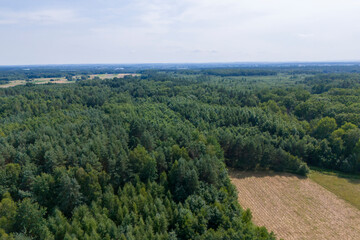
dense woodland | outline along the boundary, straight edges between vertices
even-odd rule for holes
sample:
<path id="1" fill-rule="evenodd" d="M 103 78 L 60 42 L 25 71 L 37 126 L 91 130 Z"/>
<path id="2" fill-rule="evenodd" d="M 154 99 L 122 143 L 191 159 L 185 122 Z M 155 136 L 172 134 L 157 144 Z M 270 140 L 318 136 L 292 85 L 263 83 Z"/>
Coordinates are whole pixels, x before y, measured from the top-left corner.
<path id="1" fill-rule="evenodd" d="M 237 194 L 228 177 L 227 168 L 285 171 L 303 175 L 307 174 L 310 166 L 314 166 L 356 173 L 360 171 L 360 75 L 355 68 L 328 67 L 303 69 L 293 68 L 238 69 L 162 70 L 141 71 L 141 77 L 130 77 L 101 80 L 87 80 L 61 85 L 52 84 L 19 86 L 0 90 L 0 234 L 4 239 L 275 239 L 274 235 L 262 227 L 255 226 L 251 220 L 251 212 L 241 208 L 237 202 Z"/>

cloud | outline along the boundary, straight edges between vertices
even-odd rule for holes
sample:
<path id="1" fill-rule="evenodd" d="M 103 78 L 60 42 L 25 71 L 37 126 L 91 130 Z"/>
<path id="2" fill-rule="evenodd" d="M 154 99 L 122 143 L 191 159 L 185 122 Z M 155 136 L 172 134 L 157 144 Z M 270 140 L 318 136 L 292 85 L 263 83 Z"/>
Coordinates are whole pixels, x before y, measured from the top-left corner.
<path id="1" fill-rule="evenodd" d="M 360 21 L 360 1 L 356 0 L 317 0 L 292 1 L 286 0 L 159 0 L 38 0 L 30 2 L 26 0 L 16 0 L 0 6 L 0 25 L 2 36 L 0 40 L 1 52 L 0 63 L 8 63 L 9 59 L 34 62 L 36 57 L 38 62 L 47 63 L 54 60 L 48 53 L 53 50 L 52 56 L 64 56 L 57 61 L 101 62 L 162 62 L 256 61 L 275 61 L 353 59 L 358 58 L 360 51 L 360 33 L 355 24 Z"/>
<path id="2" fill-rule="evenodd" d="M 314 37 L 314 34 L 310 33 L 298 33 L 297 36 L 304 39 Z"/>
<path id="3" fill-rule="evenodd" d="M 212 54 L 216 54 L 219 52 L 215 50 L 206 50 L 200 49 L 196 49 L 191 51 L 192 53 L 201 54 L 210 54 L 208 53 Z"/>
<path id="4" fill-rule="evenodd" d="M 1 19 L 0 21 L 0 25 L 9 25 L 14 24 L 17 22 L 15 20 L 9 19 Z"/>
<path id="5" fill-rule="evenodd" d="M 74 10 L 68 9 L 43 9 L 45 10 L 25 11 L 18 11 L 4 10 L 0 10 L 0 24 L 4 25 L 23 24 L 39 24 L 44 25 L 55 24 L 72 23 L 77 22 L 84 21 L 84 18 L 79 17 Z"/>

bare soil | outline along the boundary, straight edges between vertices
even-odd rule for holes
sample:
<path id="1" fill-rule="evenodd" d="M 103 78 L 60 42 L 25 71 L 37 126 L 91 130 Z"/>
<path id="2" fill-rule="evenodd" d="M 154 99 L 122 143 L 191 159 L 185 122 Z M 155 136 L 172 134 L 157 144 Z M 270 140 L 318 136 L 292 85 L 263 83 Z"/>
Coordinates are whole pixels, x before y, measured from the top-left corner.
<path id="1" fill-rule="evenodd" d="M 296 175 L 284 173 L 279 174 L 266 172 L 244 172 L 229 170 L 230 177 L 238 192 L 238 197 L 240 205 L 244 208 L 250 208 L 255 224 L 267 227 L 268 231 L 273 231 L 279 238 L 288 239 L 330 239 L 353 240 L 360 239 L 360 211 L 352 205 L 345 201 L 308 178 L 300 177 Z"/>

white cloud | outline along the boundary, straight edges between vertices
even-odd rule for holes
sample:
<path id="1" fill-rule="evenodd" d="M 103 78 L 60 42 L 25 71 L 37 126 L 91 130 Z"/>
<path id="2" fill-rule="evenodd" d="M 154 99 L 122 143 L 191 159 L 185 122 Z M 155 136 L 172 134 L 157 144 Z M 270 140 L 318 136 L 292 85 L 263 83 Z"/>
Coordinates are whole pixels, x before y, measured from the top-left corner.
<path id="1" fill-rule="evenodd" d="M 85 19 L 77 16 L 74 10 L 68 9 L 44 9 L 46 10 L 23 11 L 0 10 L 0 24 L 7 25 L 14 24 L 41 24 L 46 25 L 51 24 L 72 23 L 82 21 Z"/>
<path id="2" fill-rule="evenodd" d="M 314 34 L 310 33 L 298 33 L 297 36 L 304 39 L 314 37 Z"/>
<path id="3" fill-rule="evenodd" d="M 0 19 L 0 25 L 9 25 L 14 24 L 17 22 L 15 20 L 9 19 Z"/>
<path id="4" fill-rule="evenodd" d="M 53 0 L 47 6 L 45 0 L 37 0 L 42 2 L 37 6 L 30 6 L 31 10 L 20 7 L 16 7 L 0 10 L 0 25 L 3 36 L 0 40 L 0 46 L 8 46 L 1 49 L 0 63 L 6 63 L 5 52 L 16 62 L 16 50 L 23 59 L 33 59 L 35 54 L 45 64 L 53 59 L 48 55 L 49 49 L 53 51 L 52 55 L 65 56 L 57 61 L 102 62 L 163 62 L 256 61 L 315 61 L 344 59 L 353 60 L 360 59 L 360 30 L 356 27 L 360 19 L 360 0 L 304 0 L 300 1 L 290 0 L 132 0 L 89 0 L 67 1 Z M 17 24 L 19 32 L 3 26 L 11 24 Z M 26 49 L 20 41 L 15 39 L 27 39 Z M 63 26 L 54 28 L 54 24 Z"/>

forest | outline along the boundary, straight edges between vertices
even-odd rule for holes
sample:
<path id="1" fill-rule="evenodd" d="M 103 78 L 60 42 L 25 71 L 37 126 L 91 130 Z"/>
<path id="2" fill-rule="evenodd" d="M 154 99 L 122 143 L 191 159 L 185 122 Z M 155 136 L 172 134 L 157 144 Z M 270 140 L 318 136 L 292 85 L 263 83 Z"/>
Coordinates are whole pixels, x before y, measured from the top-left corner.
<path id="1" fill-rule="evenodd" d="M 220 239 L 277 239 L 268 229 L 253 225 L 251 211 L 243 209 L 237 202 L 237 193 L 228 176 L 228 168 L 288 172 L 306 176 L 312 166 L 359 174 L 360 167 L 360 66 L 315 66 L 301 67 L 273 67 L 162 69 L 131 69 L 142 75 L 100 80 L 82 80 L 69 84 L 26 85 L 0 89 L 0 239 Z M 18 69 L 2 69 L 0 75 L 5 84 L 7 79 L 33 76 Z M 36 73 L 52 77 L 64 71 L 43 69 Z M 76 74 L 104 73 L 90 67 L 76 70 Z"/>

